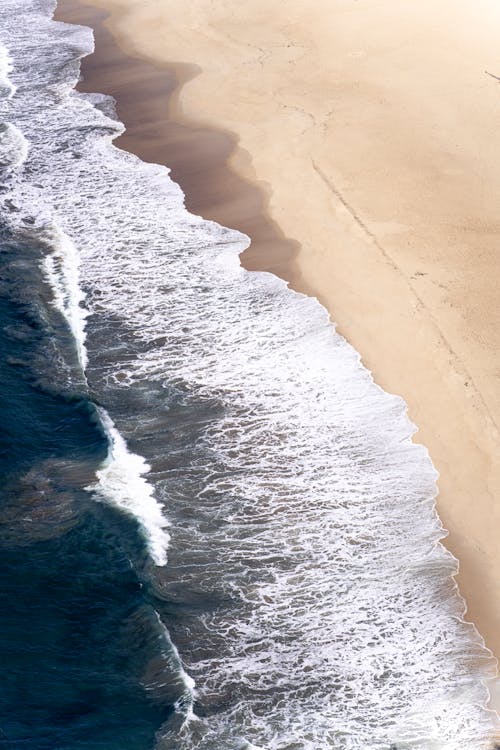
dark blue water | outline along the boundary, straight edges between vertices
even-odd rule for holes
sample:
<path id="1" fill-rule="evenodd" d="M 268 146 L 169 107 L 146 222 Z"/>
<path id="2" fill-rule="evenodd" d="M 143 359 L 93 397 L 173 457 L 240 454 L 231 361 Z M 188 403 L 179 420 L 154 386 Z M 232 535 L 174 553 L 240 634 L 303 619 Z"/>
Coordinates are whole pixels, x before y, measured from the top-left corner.
<path id="1" fill-rule="evenodd" d="M 486 711 L 486 681 L 496 669 L 478 633 L 462 619 L 463 605 L 452 578 L 457 562 L 438 544 L 444 533 L 433 509 L 436 473 L 424 448 L 414 445 L 404 403 L 377 388 L 354 350 L 333 330 L 326 312 L 314 300 L 294 294 L 272 275 L 247 273 L 238 266 L 237 255 L 248 245 L 245 237 L 186 213 L 182 194 L 163 168 L 145 164 L 110 145 L 121 129 L 111 100 L 74 94 L 81 56 L 92 50 L 87 30 L 50 22 L 56 0 L 0 0 L 0 622 L 0 750 L 393 750 L 489 750 L 493 717 Z M 88 315 L 84 329 L 82 302 Z"/>
<path id="2" fill-rule="evenodd" d="M 155 732 L 171 714 L 174 695 L 153 689 L 152 665 L 159 669 L 164 636 L 148 598 L 147 559 L 144 543 L 134 519 L 98 502 L 84 489 L 107 454 L 107 443 L 78 365 L 74 340 L 62 315 L 51 304 L 51 292 L 40 276 L 39 263 L 47 249 L 34 238 L 21 240 L 4 231 L 0 235 L 0 345 L 1 423 L 0 468 L 2 479 L 0 514 L 0 662 L 3 671 L 0 686 L 0 748 L 40 750 L 115 749 L 142 750 L 153 746 Z"/>

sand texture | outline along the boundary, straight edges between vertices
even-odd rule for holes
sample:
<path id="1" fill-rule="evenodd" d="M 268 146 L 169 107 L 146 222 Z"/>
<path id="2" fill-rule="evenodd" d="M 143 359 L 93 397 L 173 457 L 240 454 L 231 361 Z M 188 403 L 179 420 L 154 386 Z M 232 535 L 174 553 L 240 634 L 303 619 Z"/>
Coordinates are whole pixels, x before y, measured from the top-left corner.
<path id="1" fill-rule="evenodd" d="M 355 346 L 381 386 L 403 397 L 440 474 L 438 510 L 450 534 L 447 544 L 460 561 L 459 583 L 471 617 L 495 653 L 500 655 L 500 463 L 500 299 L 500 81 L 500 7 L 496 0 L 412 0 L 400 4 L 389 0 L 293 0 L 271 4 L 262 0 L 92 0 L 92 6 L 112 12 L 105 25 L 125 52 L 144 61 L 142 75 L 133 67 L 115 67 L 107 89 L 119 97 L 119 112 L 130 129 L 122 144 L 149 160 L 167 163 L 186 194 L 189 209 L 250 233 L 255 245 L 244 260 L 248 267 L 274 269 L 300 290 L 316 294 L 329 310 L 340 331 Z M 59 18 L 84 21 L 74 1 L 63 0 Z M 87 85 L 93 89 L 102 64 L 89 60 Z M 111 44 L 99 54 L 114 58 Z"/>

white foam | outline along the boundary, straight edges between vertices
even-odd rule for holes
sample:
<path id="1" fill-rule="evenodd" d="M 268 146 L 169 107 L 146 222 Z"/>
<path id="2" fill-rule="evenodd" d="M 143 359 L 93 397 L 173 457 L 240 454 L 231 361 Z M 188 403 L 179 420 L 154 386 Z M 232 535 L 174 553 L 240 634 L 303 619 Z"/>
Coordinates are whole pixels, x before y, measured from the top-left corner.
<path id="1" fill-rule="evenodd" d="M 88 359 L 85 344 L 86 335 L 85 330 L 85 323 L 88 312 L 83 305 L 85 296 L 79 285 L 79 271 L 80 259 L 73 242 L 55 225 L 48 225 L 44 233 L 53 249 L 45 257 L 42 264 L 45 277 L 51 287 L 53 294 L 53 304 L 64 316 L 74 336 L 76 342 L 79 361 L 83 370 L 87 367 Z"/>
<path id="2" fill-rule="evenodd" d="M 176 712 L 182 716 L 182 722 L 181 727 L 185 729 L 191 722 L 199 720 L 194 711 L 194 703 L 196 695 L 196 687 L 195 682 L 191 676 L 185 671 L 179 652 L 177 648 L 170 638 L 170 634 L 157 613 L 156 614 L 159 625 L 162 631 L 165 645 L 164 655 L 168 658 L 170 662 L 174 661 L 177 672 L 184 686 L 184 690 L 175 703 L 174 708 Z"/>
<path id="3" fill-rule="evenodd" d="M 486 680 L 495 673 L 495 664 L 474 628 L 463 622 L 464 604 L 451 580 L 457 563 L 438 541 L 445 535 L 434 509 L 436 473 L 425 449 L 410 442 L 414 430 L 401 399 L 383 393 L 360 363 L 358 355 L 334 330 L 318 302 L 291 292 L 270 274 L 248 274 L 235 261 L 248 238 L 187 214 L 182 194 L 162 167 L 147 165 L 109 145 L 110 137 L 120 129 L 84 96 L 65 97 L 67 82 L 58 90 L 53 55 L 62 66 L 64 42 L 53 43 L 58 29 L 36 16 L 38 66 L 60 98 L 45 97 L 45 78 L 36 90 L 21 86 L 11 104 L 34 146 L 29 155 L 30 180 L 42 186 L 45 199 L 80 253 L 88 305 L 95 321 L 118 320 L 134 344 L 124 363 L 103 365 L 93 378 L 104 393 L 111 382 L 115 398 L 121 388 L 174 387 L 183 393 L 191 410 L 210 414 L 195 431 L 180 467 L 155 482 L 155 489 L 175 527 L 176 588 L 203 594 L 222 606 L 193 608 L 188 622 L 196 644 L 186 637 L 181 653 L 185 670 L 196 679 L 198 701 L 207 706 L 207 719 L 185 721 L 182 734 L 160 740 L 161 750 L 235 750 L 243 747 L 270 750 L 367 750 L 482 750 L 490 747 L 496 718 L 486 710 Z M 157 561 L 164 563 L 167 538 L 161 508 L 146 477 L 148 466 L 142 458 L 131 453 L 105 413 L 111 452 L 91 491 L 140 519 Z M 21 75 L 17 65 L 34 47 L 16 0 L 5 0 L 12 36 L 8 43 Z M 31 195 L 29 183 L 18 182 L 12 188 L 20 203 Z"/>
<path id="4" fill-rule="evenodd" d="M 154 497 L 154 489 L 144 477 L 151 469 L 141 456 L 128 451 L 125 441 L 116 428 L 108 413 L 100 407 L 98 411 L 109 441 L 109 452 L 106 462 L 97 473 L 97 482 L 85 488 L 104 502 L 115 506 L 135 517 L 140 522 L 143 533 L 147 540 L 151 556 L 157 565 L 165 565 L 167 560 L 167 552 L 169 536 L 166 530 L 169 524 L 162 512 L 161 507 Z"/>
<path id="5" fill-rule="evenodd" d="M 5 98 L 10 99 L 15 94 L 16 88 L 9 78 L 9 74 L 13 71 L 12 60 L 7 49 L 0 44 L 0 98 Z"/>
<path id="6" fill-rule="evenodd" d="M 154 490 L 144 477 L 151 469 L 142 457 L 128 451 L 125 441 L 116 428 L 108 413 L 103 408 L 97 408 L 109 443 L 109 451 L 105 464 L 97 473 L 97 482 L 86 488 L 104 502 L 113 505 L 134 516 L 139 521 L 153 559 L 157 565 L 166 565 L 169 536 L 165 529 L 168 525 L 160 506 L 154 497 Z M 53 291 L 53 304 L 64 316 L 74 336 L 81 366 L 84 370 L 89 362 L 85 344 L 85 323 L 88 313 L 84 306 L 85 296 L 79 284 L 79 270 L 80 260 L 74 244 L 56 224 L 44 224 L 42 235 L 52 249 L 45 257 L 42 263 L 44 274 Z"/>
<path id="7" fill-rule="evenodd" d="M 15 126 L 10 123 L 0 122 L 0 170 L 15 169 L 23 165 L 28 155 L 28 143 L 22 132 Z"/>

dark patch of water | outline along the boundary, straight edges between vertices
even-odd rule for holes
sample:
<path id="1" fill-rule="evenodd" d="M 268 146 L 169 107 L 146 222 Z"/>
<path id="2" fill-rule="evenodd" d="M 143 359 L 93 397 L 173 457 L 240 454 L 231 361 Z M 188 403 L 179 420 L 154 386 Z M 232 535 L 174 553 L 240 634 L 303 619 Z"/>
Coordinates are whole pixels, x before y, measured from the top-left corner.
<path id="1" fill-rule="evenodd" d="M 32 239 L 20 239 L 3 229 L 0 235 L 0 385 L 0 472 L 3 480 L 0 501 L 0 591 L 2 614 L 0 618 L 0 659 L 3 674 L 0 683 L 0 748 L 42 750 L 144 750 L 153 746 L 156 732 L 171 714 L 180 690 L 163 629 L 147 596 L 147 551 L 136 520 L 97 502 L 84 488 L 95 480 L 95 472 L 107 455 L 108 445 L 78 365 L 74 340 L 62 315 L 51 304 L 50 291 L 41 276 L 40 261 L 46 248 Z"/>

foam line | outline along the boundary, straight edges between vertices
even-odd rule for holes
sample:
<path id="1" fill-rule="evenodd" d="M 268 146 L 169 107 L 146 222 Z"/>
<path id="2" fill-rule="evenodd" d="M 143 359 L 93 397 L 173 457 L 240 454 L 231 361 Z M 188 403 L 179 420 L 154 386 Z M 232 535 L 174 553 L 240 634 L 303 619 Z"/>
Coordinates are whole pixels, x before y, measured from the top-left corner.
<path id="1" fill-rule="evenodd" d="M 97 408 L 109 442 L 109 450 L 108 457 L 104 465 L 97 473 L 97 482 L 87 487 L 88 491 L 96 494 L 103 502 L 113 505 L 134 516 L 140 523 L 143 532 L 147 540 L 150 554 L 157 565 L 165 565 L 167 561 L 167 552 L 169 536 L 166 530 L 169 524 L 154 496 L 154 489 L 145 477 L 150 468 L 142 457 L 129 451 L 125 441 L 116 428 L 108 413 L 103 408 Z"/>
<path id="2" fill-rule="evenodd" d="M 175 529 L 170 545 L 168 596 L 179 597 L 180 667 L 196 679 L 196 699 L 205 708 L 203 720 L 185 710 L 182 731 L 167 730 L 159 739 L 161 750 L 278 750 L 285 748 L 348 750 L 491 750 L 496 717 L 487 710 L 487 684 L 497 667 L 476 630 L 463 621 L 464 605 L 453 580 L 458 562 L 440 545 L 445 533 L 435 511 L 436 472 L 425 449 L 411 441 L 415 431 L 402 400 L 379 389 L 356 352 L 332 327 L 326 312 L 317 301 L 293 292 L 271 274 L 244 272 L 236 260 L 249 238 L 186 212 L 182 193 L 162 167 L 144 163 L 111 145 L 122 128 L 96 98 L 70 94 L 69 85 L 79 78 L 74 49 L 89 50 L 89 32 L 53 23 L 40 12 L 40 0 L 4 0 L 2 8 L 19 88 L 9 103 L 13 121 L 30 142 L 25 171 L 11 186 L 13 199 L 25 206 L 36 184 L 63 234 L 77 246 L 88 311 L 87 332 L 95 344 L 111 348 L 92 373 L 95 390 L 116 405 L 122 396 L 139 394 L 145 407 L 133 425 L 123 419 L 124 437 L 117 432 L 112 413 L 100 412 L 110 445 L 108 458 L 89 491 L 138 518 L 156 563 L 165 564 L 168 539 L 166 514 Z M 57 303 L 78 330 L 73 251 L 66 247 L 47 261 Z M 162 477 L 149 477 L 147 460 L 127 450 L 127 429 L 167 459 Z M 31 59 L 36 35 L 37 66 Z"/>

